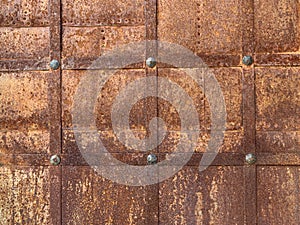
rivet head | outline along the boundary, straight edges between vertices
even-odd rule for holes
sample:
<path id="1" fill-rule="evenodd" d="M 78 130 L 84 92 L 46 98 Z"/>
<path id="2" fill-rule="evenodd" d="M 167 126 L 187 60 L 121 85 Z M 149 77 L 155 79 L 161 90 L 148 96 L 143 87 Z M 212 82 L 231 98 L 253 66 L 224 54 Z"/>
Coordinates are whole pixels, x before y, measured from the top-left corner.
<path id="1" fill-rule="evenodd" d="M 250 66 L 253 62 L 253 58 L 250 56 L 244 56 L 242 61 L 244 65 Z"/>
<path id="2" fill-rule="evenodd" d="M 53 165 L 59 165 L 61 161 L 60 157 L 57 155 L 52 155 L 50 159 L 50 163 Z"/>
<path id="3" fill-rule="evenodd" d="M 58 60 L 52 60 L 50 63 L 50 68 L 54 70 L 57 70 L 59 68 L 60 64 Z"/>
<path id="4" fill-rule="evenodd" d="M 156 61 L 153 57 L 149 57 L 146 61 L 146 65 L 151 68 L 154 68 L 156 65 Z"/>
<path id="5" fill-rule="evenodd" d="M 154 154 L 150 154 L 147 156 L 147 160 L 148 164 L 153 164 L 157 163 L 157 156 Z"/>
<path id="6" fill-rule="evenodd" d="M 248 164 L 254 164 L 257 160 L 256 156 L 254 154 L 250 153 L 246 155 L 245 159 Z"/>

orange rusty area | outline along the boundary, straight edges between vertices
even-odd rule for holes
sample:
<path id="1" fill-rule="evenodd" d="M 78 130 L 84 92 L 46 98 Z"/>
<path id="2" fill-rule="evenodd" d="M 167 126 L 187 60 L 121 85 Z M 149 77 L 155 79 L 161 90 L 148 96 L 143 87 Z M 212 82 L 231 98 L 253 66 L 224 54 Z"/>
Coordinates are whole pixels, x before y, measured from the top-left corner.
<path id="1" fill-rule="evenodd" d="M 300 61 L 299 44 L 300 2 L 295 0 L 256 0 L 252 1 L 232 0 L 146 0 L 109 0 L 105 1 L 95 0 L 48 0 L 2 0 L 0 10 L 0 224 L 11 225 L 20 224 L 150 224 L 216 224 L 220 225 L 237 224 L 285 224 L 298 225 L 300 220 L 299 194 L 300 142 Z M 182 45 L 201 57 L 215 75 L 223 92 L 227 110 L 227 120 L 223 143 L 216 158 L 210 167 L 203 172 L 198 172 L 198 166 L 211 137 L 211 120 L 209 103 L 206 97 L 206 81 L 203 77 L 203 88 L 199 87 L 183 70 L 159 62 L 154 69 L 145 68 L 145 62 L 119 70 L 108 81 L 98 96 L 94 111 L 96 116 L 95 124 L 100 138 L 109 153 L 122 162 L 137 166 L 146 166 L 148 153 L 129 148 L 122 144 L 112 129 L 111 110 L 114 100 L 121 90 L 132 81 L 152 75 L 168 79 L 179 85 L 192 99 L 198 112 L 200 124 L 196 150 L 190 161 L 175 175 L 159 184 L 141 187 L 129 187 L 117 184 L 103 178 L 94 172 L 81 155 L 74 136 L 71 111 L 74 104 L 75 91 L 91 63 L 106 52 L 121 45 L 148 39 L 156 39 Z M 159 163 L 169 157 L 176 149 L 180 139 L 181 122 L 176 108 L 162 98 L 149 97 L 135 104 L 130 112 L 130 126 L 135 136 L 142 139 L 150 135 L 149 122 L 156 115 L 164 119 L 168 132 L 162 143 L 150 152 L 157 154 Z M 257 163 L 251 166 L 245 164 L 245 154 L 256 153 Z M 242 65 L 243 55 L 251 55 L 255 59 L 252 66 Z M 61 164 L 57 166 L 50 165 L 49 158 L 55 154 L 61 156 Z M 58 70 L 50 70 L 49 63 L 53 58 L 62 63 Z M 155 57 L 155 48 L 147 50 L 145 55 Z M 88 132 L 82 131 L 81 135 L 88 140 L 92 138 Z M 102 76 L 103 71 L 95 70 L 95 76 Z M 128 134 L 124 131 L 121 135 L 126 138 Z M 111 162 L 101 162 L 109 167 Z"/>
<path id="2" fill-rule="evenodd" d="M 24 26 L 28 27 L 37 26 L 44 26 L 49 25 L 49 0 L 28 0 L 24 1 L 14 0 L 2 0 L 0 10 L 0 26 L 13 26 L 11 27 Z"/>

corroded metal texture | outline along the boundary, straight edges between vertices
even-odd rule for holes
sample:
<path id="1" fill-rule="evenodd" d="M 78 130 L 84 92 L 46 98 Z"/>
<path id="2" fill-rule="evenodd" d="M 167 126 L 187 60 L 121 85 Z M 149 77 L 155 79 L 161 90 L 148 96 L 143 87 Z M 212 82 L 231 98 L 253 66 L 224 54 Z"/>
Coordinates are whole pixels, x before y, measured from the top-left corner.
<path id="1" fill-rule="evenodd" d="M 299 224 L 300 219 L 299 215 L 299 200 L 300 196 L 299 191 L 299 174 L 300 170 L 299 167 L 287 167 L 273 166 L 267 167 L 263 166 L 258 168 L 258 192 L 257 190 L 258 198 L 258 224 L 288 224 L 295 225 Z"/>
<path id="2" fill-rule="evenodd" d="M 0 211 L 1 224 L 150 224 L 243 224 L 247 225 L 264 224 L 299 224 L 300 109 L 300 79 L 299 29 L 300 2 L 295 0 L 255 0 L 251 1 L 233 0 L 224 1 L 192 0 L 132 0 L 126 1 L 72 0 L 2 0 L 0 8 Z M 130 187 L 119 185 L 103 178 L 93 171 L 81 154 L 76 142 L 72 128 L 76 125 L 72 119 L 75 92 L 86 71 L 98 57 L 120 45 L 139 41 L 156 39 L 182 45 L 195 53 L 208 65 L 218 81 L 223 92 L 227 111 L 226 129 L 223 142 L 215 159 L 206 171 L 198 172 L 198 165 L 204 154 L 211 136 L 211 111 L 207 97 L 208 91 L 204 77 L 202 89 L 182 70 L 158 61 L 155 68 L 147 67 L 145 62 L 134 64 L 118 71 L 108 80 L 98 97 L 94 110 L 99 137 L 110 154 L 117 159 L 130 165 L 148 166 L 147 157 L 150 153 L 126 147 L 112 129 L 111 109 L 117 95 L 132 81 L 151 76 L 169 79 L 179 85 L 192 99 L 198 114 L 200 132 L 194 154 L 181 171 L 159 184 L 140 187 Z M 153 117 L 159 116 L 164 120 L 167 130 L 166 137 L 160 145 L 151 150 L 160 162 L 169 157 L 177 148 L 180 138 L 181 121 L 176 108 L 170 103 L 160 98 L 149 97 L 133 105 L 130 114 L 130 126 L 135 136 L 142 140 L 150 135 L 149 123 Z M 147 43 L 144 58 L 156 57 L 157 48 Z M 255 154 L 257 161 L 252 165 L 247 164 L 245 156 L 250 153 Z M 57 154 L 61 160 L 59 165 L 51 166 L 50 157 Z M 243 64 L 243 56 L 251 56 L 254 63 L 247 65 Z M 49 63 L 56 59 L 60 66 L 52 71 Z M 103 68 L 93 67 L 96 76 L 102 76 Z M 90 138 L 86 128 L 80 135 Z M 121 134 L 126 141 L 128 135 L 125 130 Z M 101 162 L 110 167 L 112 162 Z"/>
<path id="3" fill-rule="evenodd" d="M 242 51 L 241 38 L 241 31 L 243 14 L 242 13 L 241 1 L 237 0 L 223 1 L 187 1 L 177 0 L 173 1 L 163 0 L 158 0 L 158 40 L 173 42 L 187 47 L 197 53 L 223 54 L 226 53 L 238 53 Z"/>
<path id="4" fill-rule="evenodd" d="M 20 1 L 16 0 L 10 1 L 5 0 L 1 1 L 0 14 L 0 26 L 8 26 L 12 27 L 19 26 L 24 26 L 28 27 L 37 26 L 45 26 L 49 25 L 49 0 L 32 0 Z"/>
<path id="5" fill-rule="evenodd" d="M 244 224 L 244 190 L 245 192 L 242 176 L 243 178 L 243 167 L 211 167 L 203 173 L 199 174 L 197 167 L 186 167 L 173 177 L 163 182 L 160 186 L 159 198 L 160 224 Z M 229 195 L 231 197 L 224 197 Z"/>
<path id="6" fill-rule="evenodd" d="M 138 187 L 132 187 L 122 186 L 100 177 L 89 167 L 72 167 L 66 166 L 63 172 L 63 196 L 62 200 L 63 206 L 63 219 L 62 223 L 65 224 L 157 224 L 157 216 L 158 200 L 156 196 L 156 186 Z"/>
<path id="7" fill-rule="evenodd" d="M 271 131 L 278 130 L 300 130 L 300 106 L 299 87 L 300 83 L 299 68 L 260 68 L 255 70 L 256 74 L 256 84 L 257 106 L 257 130 L 267 130 Z"/>
<path id="8" fill-rule="evenodd" d="M 114 47 L 130 43 L 130 42 L 141 41 L 145 39 L 145 26 L 130 27 L 119 27 L 111 26 L 109 27 L 64 27 L 63 31 L 62 48 L 63 67 L 67 69 L 84 68 L 91 66 L 91 63 L 99 57 L 106 51 L 110 50 Z"/>
<path id="9" fill-rule="evenodd" d="M 63 25 L 83 26 L 100 25 L 105 25 L 132 26 L 136 26 L 145 24 L 145 17 L 144 13 L 145 7 L 145 1 L 141 0 L 117 1 L 110 0 L 106 1 L 97 0 L 93 1 L 80 0 L 75 2 L 71 0 L 62 0 L 62 9 L 63 15 L 62 19 Z"/>
<path id="10" fill-rule="evenodd" d="M 41 28 L 6 28 L 2 27 L 0 30 L 0 42 L 1 48 L 0 50 L 1 60 L 14 59 L 14 60 L 19 59 L 36 59 L 41 60 L 44 58 L 49 56 L 49 28 L 45 27 Z"/>
<path id="11" fill-rule="evenodd" d="M 255 19 L 254 28 L 256 48 L 256 52 L 297 52 L 299 49 L 300 33 L 299 22 L 299 10 L 300 2 L 292 0 L 281 1 L 279 2 L 275 0 L 263 1 L 265 0 L 254 0 L 254 13 Z"/>

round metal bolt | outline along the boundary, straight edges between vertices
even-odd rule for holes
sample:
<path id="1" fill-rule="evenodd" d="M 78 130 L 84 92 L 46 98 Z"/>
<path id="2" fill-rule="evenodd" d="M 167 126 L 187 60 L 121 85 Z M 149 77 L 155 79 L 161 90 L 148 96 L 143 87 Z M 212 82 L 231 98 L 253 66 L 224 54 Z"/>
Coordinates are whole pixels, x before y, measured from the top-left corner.
<path id="1" fill-rule="evenodd" d="M 253 62 L 253 58 L 250 56 L 244 56 L 242 61 L 244 65 L 250 66 Z"/>
<path id="2" fill-rule="evenodd" d="M 50 68 L 54 70 L 57 70 L 59 68 L 60 64 L 58 60 L 52 60 L 50 63 Z"/>
<path id="3" fill-rule="evenodd" d="M 57 155 L 52 155 L 50 159 L 50 163 L 53 165 L 59 165 L 61 161 L 60 157 Z"/>
<path id="4" fill-rule="evenodd" d="M 157 156 L 153 154 L 149 154 L 147 157 L 147 160 L 148 164 L 153 164 L 157 163 Z"/>
<path id="5" fill-rule="evenodd" d="M 245 159 L 248 164 L 254 164 L 257 160 L 256 156 L 254 154 L 250 153 L 246 155 Z"/>
<path id="6" fill-rule="evenodd" d="M 146 61 L 146 65 L 151 68 L 154 68 L 156 65 L 156 61 L 153 57 L 149 57 Z"/>

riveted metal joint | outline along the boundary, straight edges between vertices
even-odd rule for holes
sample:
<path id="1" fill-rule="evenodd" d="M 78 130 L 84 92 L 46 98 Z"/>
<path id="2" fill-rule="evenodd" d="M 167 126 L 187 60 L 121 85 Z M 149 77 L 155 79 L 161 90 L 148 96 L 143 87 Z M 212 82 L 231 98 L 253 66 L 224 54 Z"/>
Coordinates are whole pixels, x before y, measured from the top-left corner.
<path id="1" fill-rule="evenodd" d="M 154 68 L 156 65 L 156 61 L 153 57 L 149 57 L 146 61 L 146 65 L 151 68 Z"/>
<path id="2" fill-rule="evenodd" d="M 247 163 L 247 164 L 251 165 L 255 163 L 256 163 L 257 159 L 255 155 L 251 153 L 250 153 L 246 155 L 245 159 Z"/>
<path id="3" fill-rule="evenodd" d="M 158 159 L 157 160 L 157 156 L 154 154 L 150 154 L 147 156 L 147 160 L 148 164 L 152 165 L 150 164 L 156 164 Z"/>
<path id="4" fill-rule="evenodd" d="M 244 56 L 242 60 L 243 64 L 247 66 L 249 66 L 253 64 L 253 62 L 254 62 L 252 57 L 250 56 Z"/>
<path id="5" fill-rule="evenodd" d="M 50 163 L 53 165 L 55 165 L 55 166 L 60 164 L 61 160 L 59 156 L 57 155 L 52 155 L 50 159 Z"/>
<path id="6" fill-rule="evenodd" d="M 60 65 L 59 61 L 54 59 L 54 61 L 53 59 L 50 63 L 50 68 L 54 70 L 57 70 L 58 69 Z"/>

